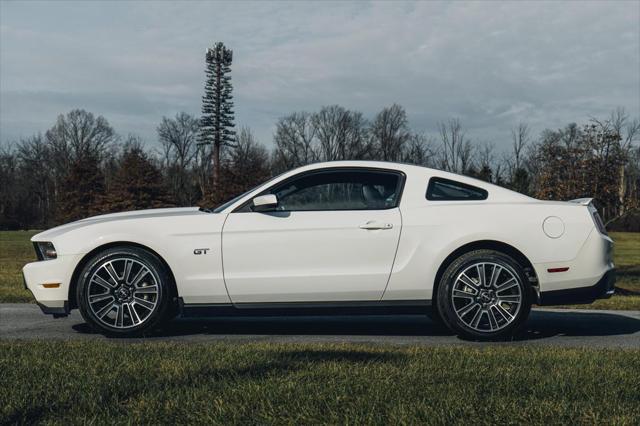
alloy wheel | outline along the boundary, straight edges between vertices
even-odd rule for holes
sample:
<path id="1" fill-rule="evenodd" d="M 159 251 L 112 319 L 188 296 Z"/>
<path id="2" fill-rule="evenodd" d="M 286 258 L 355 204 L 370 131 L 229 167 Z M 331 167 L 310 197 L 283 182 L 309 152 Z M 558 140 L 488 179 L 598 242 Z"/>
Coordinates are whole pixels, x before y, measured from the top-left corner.
<path id="1" fill-rule="evenodd" d="M 87 300 L 89 308 L 99 322 L 109 327 L 120 329 L 132 328 L 144 323 L 149 318 L 156 308 L 160 299 L 160 289 L 158 277 L 154 270 L 137 259 L 126 257 L 121 257 L 104 261 L 95 271 L 90 278 L 87 288 Z"/>
<path id="2" fill-rule="evenodd" d="M 516 319 L 523 302 L 522 285 L 517 273 L 508 265 L 489 262 L 478 262 L 467 267 L 457 275 L 452 289 L 451 298 L 455 313 L 459 320 L 474 331 L 484 333 L 492 333 L 505 328 Z"/>

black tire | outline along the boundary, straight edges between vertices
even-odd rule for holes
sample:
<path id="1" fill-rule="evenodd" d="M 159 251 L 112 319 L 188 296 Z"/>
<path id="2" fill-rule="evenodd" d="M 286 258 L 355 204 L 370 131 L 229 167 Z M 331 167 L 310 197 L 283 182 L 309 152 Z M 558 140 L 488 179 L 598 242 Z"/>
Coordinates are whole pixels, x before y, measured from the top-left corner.
<path id="1" fill-rule="evenodd" d="M 85 321 L 95 330 L 110 336 L 135 336 L 148 333 L 165 321 L 172 318 L 175 311 L 174 295 L 170 284 L 172 279 L 166 268 L 157 256 L 142 248 L 122 246 L 109 248 L 94 255 L 85 265 L 80 274 L 76 287 L 76 298 L 80 312 Z M 121 279 L 117 270 L 124 265 Z M 112 276 L 111 271 L 115 273 L 117 280 L 107 278 Z M 141 275 L 138 284 L 133 281 Z M 96 293 L 97 289 L 105 293 Z"/>
<path id="2" fill-rule="evenodd" d="M 437 308 L 444 324 L 461 337 L 473 340 L 508 340 L 518 333 L 529 316 L 532 302 L 531 290 L 526 276 L 521 265 L 509 256 L 501 252 L 490 250 L 476 250 L 462 255 L 451 263 L 445 271 L 440 281 L 437 294 Z M 492 286 L 492 277 L 486 276 L 497 272 L 496 283 Z"/>

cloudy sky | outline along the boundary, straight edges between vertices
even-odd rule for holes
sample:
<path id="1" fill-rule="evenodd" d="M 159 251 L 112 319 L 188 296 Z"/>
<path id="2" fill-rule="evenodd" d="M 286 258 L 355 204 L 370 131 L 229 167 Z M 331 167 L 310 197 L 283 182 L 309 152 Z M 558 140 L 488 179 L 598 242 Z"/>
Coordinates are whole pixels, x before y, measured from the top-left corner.
<path id="1" fill-rule="evenodd" d="M 217 3 L 190 1 L 0 2 L 0 141 L 6 143 L 49 128 L 58 114 L 79 107 L 105 116 L 120 134 L 139 133 L 152 146 L 156 140 L 155 127 L 162 118 L 183 110 L 198 115 L 204 79 L 204 49 L 216 41 L 223 41 L 234 50 L 233 73 L 237 124 L 250 126 L 262 142 L 270 145 L 275 120 L 295 110 L 317 110 L 321 105 L 338 104 L 361 111 L 370 117 L 383 106 L 398 102 L 407 109 L 413 129 L 432 134 L 438 121 L 458 116 L 474 140 L 493 141 L 498 148 L 507 146 L 511 126 L 525 120 L 537 132 L 545 127 L 558 128 L 571 121 L 585 121 L 591 116 L 605 116 L 617 105 L 640 117 L 640 1 L 594 2 L 426 2 L 410 3 L 390 2 L 318 3 L 252 2 Z"/>

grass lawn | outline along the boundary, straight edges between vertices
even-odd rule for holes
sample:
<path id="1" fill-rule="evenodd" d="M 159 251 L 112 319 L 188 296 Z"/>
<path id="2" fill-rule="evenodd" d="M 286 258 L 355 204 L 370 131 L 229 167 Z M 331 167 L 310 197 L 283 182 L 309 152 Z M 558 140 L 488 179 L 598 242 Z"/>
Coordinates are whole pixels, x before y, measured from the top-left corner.
<path id="1" fill-rule="evenodd" d="M 574 308 L 601 309 L 640 309 L 640 233 L 611 233 L 612 237 L 616 243 L 615 252 L 615 262 L 618 269 L 617 283 L 618 293 L 610 299 L 597 301 L 593 304 L 570 306 Z M 35 260 L 35 253 L 29 239 L 37 231 L 0 231 L 0 303 L 14 302 L 34 302 L 31 294 L 23 288 L 21 269 L 25 263 Z"/>
<path id="2" fill-rule="evenodd" d="M 0 231 L 0 303 L 35 302 L 30 292 L 24 289 L 21 271 L 24 264 L 36 260 L 35 250 L 29 239 L 39 231 Z"/>
<path id="3" fill-rule="evenodd" d="M 17 342 L 0 342 L 0 423 L 27 423 L 42 422 L 96 424 L 114 423 L 282 424 L 451 424 L 533 423 L 538 424 L 636 424 L 640 418 L 640 351 L 505 347 L 465 348 L 461 347 L 439 348 L 347 345 L 210 344 L 86 342 Z"/>

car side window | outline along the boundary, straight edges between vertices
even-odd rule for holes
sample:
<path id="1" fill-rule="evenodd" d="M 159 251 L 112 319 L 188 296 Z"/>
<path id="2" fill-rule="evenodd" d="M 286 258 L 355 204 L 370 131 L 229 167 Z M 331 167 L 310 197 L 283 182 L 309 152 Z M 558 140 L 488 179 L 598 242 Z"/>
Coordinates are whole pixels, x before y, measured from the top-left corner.
<path id="1" fill-rule="evenodd" d="M 278 210 L 283 211 L 353 210 L 376 210 L 396 207 L 399 199 L 400 184 L 400 175 L 392 172 L 374 171 L 329 171 L 309 174 L 277 186 L 269 191 L 278 197 Z"/>
<path id="2" fill-rule="evenodd" d="M 470 200 L 485 200 L 488 196 L 488 192 L 484 189 L 463 183 L 443 178 L 436 177 L 432 177 L 429 182 L 426 194 L 426 199 L 433 201 L 444 201 L 455 200 L 459 201 Z"/>

